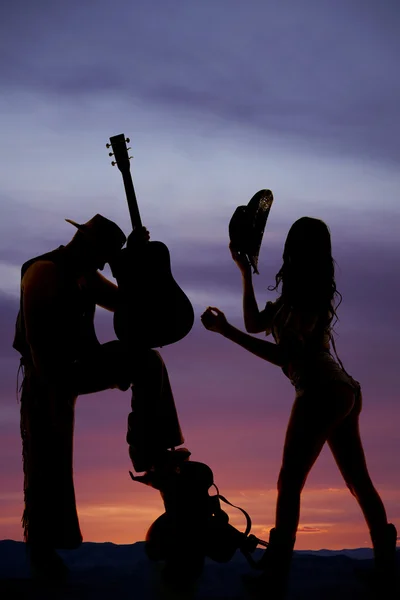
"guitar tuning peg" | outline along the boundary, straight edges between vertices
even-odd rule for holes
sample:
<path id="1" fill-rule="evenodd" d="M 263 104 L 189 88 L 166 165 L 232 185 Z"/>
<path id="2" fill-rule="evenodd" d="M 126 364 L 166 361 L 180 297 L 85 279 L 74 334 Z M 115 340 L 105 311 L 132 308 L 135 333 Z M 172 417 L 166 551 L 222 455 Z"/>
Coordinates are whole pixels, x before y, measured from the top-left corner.
<path id="1" fill-rule="evenodd" d="M 130 143 L 130 138 L 126 138 L 125 142 L 126 140 L 126 143 Z"/>
<path id="2" fill-rule="evenodd" d="M 111 164 L 113 166 L 115 166 L 117 163 L 114 161 L 112 161 Z"/>
<path id="3" fill-rule="evenodd" d="M 114 155 L 114 153 L 110 152 L 109 151 L 109 155 L 110 157 Z"/>
<path id="4" fill-rule="evenodd" d="M 130 159 L 131 159 L 134 157 L 132 156 L 127 157 Z"/>
<path id="5" fill-rule="evenodd" d="M 106 143 L 106 148 L 110 148 L 111 146 L 111 144 L 110 143 Z"/>
<path id="6" fill-rule="evenodd" d="M 128 147 L 127 150 L 128 151 L 132 148 L 130 147 Z"/>

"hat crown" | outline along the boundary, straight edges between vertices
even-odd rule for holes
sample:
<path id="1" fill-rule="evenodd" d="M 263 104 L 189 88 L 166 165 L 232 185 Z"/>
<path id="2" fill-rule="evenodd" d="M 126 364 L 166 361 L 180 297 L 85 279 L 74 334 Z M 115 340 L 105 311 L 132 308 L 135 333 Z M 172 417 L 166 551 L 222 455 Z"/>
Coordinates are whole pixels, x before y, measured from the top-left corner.
<path id="1" fill-rule="evenodd" d="M 126 241 L 126 236 L 117 224 L 100 214 L 96 214 L 86 222 L 81 224 L 75 222 L 69 219 L 64 219 L 68 222 L 74 225 L 81 232 L 91 238 L 92 241 L 105 249 L 121 249 Z"/>

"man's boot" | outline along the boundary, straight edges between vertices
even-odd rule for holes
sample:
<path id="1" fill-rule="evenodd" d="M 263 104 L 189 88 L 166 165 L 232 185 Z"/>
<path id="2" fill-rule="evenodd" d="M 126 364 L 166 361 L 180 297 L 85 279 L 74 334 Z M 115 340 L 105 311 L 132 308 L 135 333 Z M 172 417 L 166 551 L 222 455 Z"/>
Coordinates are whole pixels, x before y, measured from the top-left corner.
<path id="1" fill-rule="evenodd" d="M 246 587 L 254 598 L 267 598 L 270 600 L 283 600 L 286 594 L 288 583 L 295 539 L 286 533 L 271 528 L 268 546 L 258 564 L 258 568 L 262 570 L 261 574 L 255 577 L 251 575 L 243 578 Z"/>
<path id="2" fill-rule="evenodd" d="M 388 523 L 385 527 L 379 530 L 370 531 L 371 538 L 373 545 L 375 568 L 375 581 L 377 589 L 386 592 L 395 591 L 398 584 L 396 544 L 397 540 L 397 530 L 393 524 Z"/>
<path id="3" fill-rule="evenodd" d="M 68 569 L 55 549 L 42 545 L 30 544 L 28 547 L 31 576 L 35 579 L 61 582 L 68 578 Z"/>

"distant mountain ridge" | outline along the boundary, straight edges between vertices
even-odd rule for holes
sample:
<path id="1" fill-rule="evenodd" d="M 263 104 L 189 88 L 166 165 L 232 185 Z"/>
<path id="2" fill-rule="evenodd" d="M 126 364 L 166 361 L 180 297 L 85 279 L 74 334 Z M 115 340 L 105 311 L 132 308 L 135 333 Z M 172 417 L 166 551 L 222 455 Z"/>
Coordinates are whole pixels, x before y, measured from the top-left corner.
<path id="1" fill-rule="evenodd" d="M 102 543 L 86 542 L 76 551 L 59 551 L 70 570 L 70 577 L 66 584 L 67 592 L 61 597 L 76 600 L 100 600 L 112 598 L 116 600 L 149 600 L 154 597 L 154 586 L 158 584 L 160 567 L 148 560 L 144 550 L 144 542 L 122 545 L 106 542 Z M 371 548 L 339 550 L 295 551 L 290 579 L 288 600 L 334 600 L 366 600 L 368 587 L 367 579 L 373 565 Z M 0 597 L 4 600 L 24 598 L 31 600 L 52 600 L 59 597 L 39 587 L 30 578 L 29 567 L 24 543 L 11 540 L 1 540 L 0 545 Z M 194 599 L 199 600 L 238 600 L 246 598 L 241 576 L 246 573 L 253 572 L 241 553 L 237 552 L 229 563 L 220 564 L 208 559 Z M 261 556 L 263 549 L 254 552 L 254 558 Z M 362 572 L 360 578 L 355 571 Z"/>

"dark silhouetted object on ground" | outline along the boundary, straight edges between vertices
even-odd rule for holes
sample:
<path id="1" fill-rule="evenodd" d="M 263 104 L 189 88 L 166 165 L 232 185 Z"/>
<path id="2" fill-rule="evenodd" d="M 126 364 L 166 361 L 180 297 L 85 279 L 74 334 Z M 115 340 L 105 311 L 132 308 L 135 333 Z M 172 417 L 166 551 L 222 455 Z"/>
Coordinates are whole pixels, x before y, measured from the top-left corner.
<path id="1" fill-rule="evenodd" d="M 189 460 L 190 452 L 184 447 L 160 455 L 153 468 L 143 475 L 135 476 L 131 473 L 132 479 L 150 486 L 160 491 L 164 503 L 165 511 L 150 527 L 146 536 L 146 552 L 150 559 L 157 561 L 165 561 L 163 576 L 166 583 L 172 588 L 187 588 L 202 574 L 205 558 L 208 557 L 217 562 L 229 562 L 239 548 L 252 565 L 256 564 L 251 555 L 259 544 L 267 545 L 251 533 L 251 519 L 243 509 L 236 507 L 244 513 L 247 524 L 245 532 L 241 532 L 230 524 L 228 514 L 221 509 L 220 501 L 233 505 L 217 492 L 214 496 L 209 494 L 210 487 L 215 486 L 212 470 L 204 463 Z"/>

